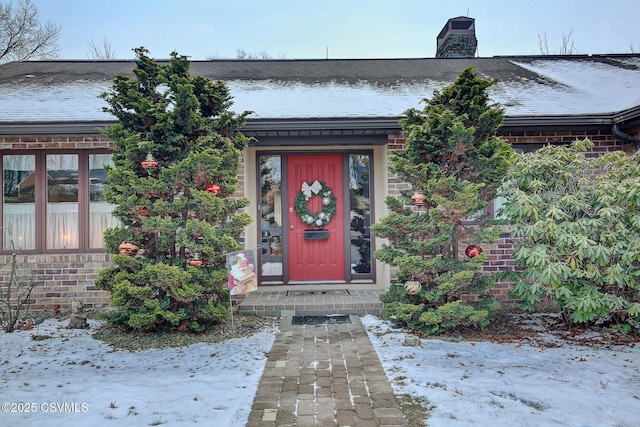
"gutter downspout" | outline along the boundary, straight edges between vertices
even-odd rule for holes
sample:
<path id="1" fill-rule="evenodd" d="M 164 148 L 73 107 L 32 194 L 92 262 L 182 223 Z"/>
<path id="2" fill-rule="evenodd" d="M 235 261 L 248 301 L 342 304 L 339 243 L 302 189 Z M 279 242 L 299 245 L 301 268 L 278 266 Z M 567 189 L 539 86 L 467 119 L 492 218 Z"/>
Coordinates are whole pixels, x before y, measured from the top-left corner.
<path id="1" fill-rule="evenodd" d="M 640 139 L 637 139 L 625 133 L 620 130 L 617 123 L 614 123 L 612 127 L 612 133 L 619 138 L 626 141 L 634 143 L 635 149 L 636 152 L 640 151 Z"/>

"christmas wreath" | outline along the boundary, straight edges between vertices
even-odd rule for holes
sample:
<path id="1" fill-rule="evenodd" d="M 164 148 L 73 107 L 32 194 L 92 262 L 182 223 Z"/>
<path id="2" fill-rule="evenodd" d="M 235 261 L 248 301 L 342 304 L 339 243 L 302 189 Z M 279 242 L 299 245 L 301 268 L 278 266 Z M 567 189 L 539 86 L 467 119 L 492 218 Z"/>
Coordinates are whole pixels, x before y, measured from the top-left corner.
<path id="1" fill-rule="evenodd" d="M 337 200 L 332 191 L 325 183 L 316 180 L 310 185 L 304 181 L 300 191 L 297 195 L 295 201 L 295 210 L 299 217 L 302 223 L 312 226 L 316 226 L 321 228 L 328 224 L 336 212 L 336 208 Z M 323 207 L 321 211 L 317 212 L 311 212 L 308 207 L 308 201 L 315 196 L 321 197 Z"/>

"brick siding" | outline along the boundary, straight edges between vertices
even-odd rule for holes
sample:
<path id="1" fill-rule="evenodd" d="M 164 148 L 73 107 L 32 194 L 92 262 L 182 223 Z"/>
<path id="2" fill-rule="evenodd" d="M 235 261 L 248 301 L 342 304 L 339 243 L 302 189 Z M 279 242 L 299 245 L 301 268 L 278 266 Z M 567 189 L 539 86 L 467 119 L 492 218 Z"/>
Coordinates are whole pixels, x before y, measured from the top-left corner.
<path id="1" fill-rule="evenodd" d="M 49 137 L 32 137 L 28 136 L 18 137 L 8 137 L 0 138 L 0 150 L 36 150 L 45 149 L 49 150 L 66 149 L 112 149 L 112 143 L 104 137 L 92 135 L 68 137 L 61 136 Z"/>
<path id="2" fill-rule="evenodd" d="M 53 311 L 57 307 L 64 311 L 70 309 L 71 299 L 76 298 L 82 301 L 88 309 L 102 310 L 110 306 L 109 293 L 96 288 L 94 283 L 98 276 L 99 271 L 111 265 L 110 261 L 111 255 L 104 253 L 91 253 L 89 254 L 29 254 L 16 256 L 17 276 L 18 283 L 25 285 L 31 282 L 41 282 L 33 290 L 30 298 L 31 304 L 29 309 L 36 312 L 45 311 Z M 2 287 L 0 292 L 4 293 L 11 274 L 11 255 L 0 255 L 0 283 Z M 15 295 L 11 301 L 15 301 Z"/>
<path id="3" fill-rule="evenodd" d="M 628 150 L 631 145 L 623 142 L 610 133 L 605 133 L 597 131 L 590 132 L 586 131 L 567 131 L 563 132 L 514 132 L 506 133 L 502 135 L 514 148 L 519 146 L 526 147 L 532 144 L 551 145 L 569 144 L 579 139 L 580 140 L 587 138 L 591 140 L 595 145 L 592 150 L 592 156 L 597 156 L 608 152 L 622 150 Z"/>

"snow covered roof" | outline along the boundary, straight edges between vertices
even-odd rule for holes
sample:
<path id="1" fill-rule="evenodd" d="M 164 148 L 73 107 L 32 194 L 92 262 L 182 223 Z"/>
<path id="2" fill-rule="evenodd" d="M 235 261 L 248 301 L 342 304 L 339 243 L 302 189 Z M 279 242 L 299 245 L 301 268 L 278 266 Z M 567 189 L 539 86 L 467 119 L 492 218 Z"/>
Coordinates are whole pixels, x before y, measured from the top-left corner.
<path id="1" fill-rule="evenodd" d="M 468 67 L 476 67 L 482 75 L 498 78 L 500 82 L 490 90 L 492 99 L 504 106 L 508 117 L 563 116 L 572 115 L 590 116 L 615 113 L 640 106 L 640 55 L 635 54 L 590 56 L 525 56 L 459 59 L 438 59 L 292 60 L 230 60 L 194 61 L 191 65 L 191 73 L 226 81 L 234 98 L 233 111 L 254 110 L 253 119 L 394 118 L 401 116 L 407 109 L 421 106 L 421 100 L 454 81 L 458 73 Z M 114 118 L 101 110 L 106 104 L 97 96 L 110 88 L 114 74 L 132 75 L 134 61 L 33 61 L 0 65 L 0 123 L 36 123 L 110 121 Z"/>

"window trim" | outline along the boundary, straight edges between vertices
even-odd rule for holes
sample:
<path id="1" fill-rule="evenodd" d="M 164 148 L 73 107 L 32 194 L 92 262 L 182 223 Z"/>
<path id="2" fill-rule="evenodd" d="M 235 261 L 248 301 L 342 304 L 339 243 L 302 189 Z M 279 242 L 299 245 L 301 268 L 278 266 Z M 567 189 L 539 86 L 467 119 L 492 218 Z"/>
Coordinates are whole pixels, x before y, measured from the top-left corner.
<path id="1" fill-rule="evenodd" d="M 22 254 L 53 254 L 76 253 L 106 253 L 105 248 L 90 248 L 90 225 L 89 221 L 90 215 L 90 206 L 89 159 L 89 155 L 106 154 L 114 154 L 110 149 L 45 149 L 41 150 L 0 150 L 0 185 L 5 177 L 2 166 L 4 156 L 28 155 L 35 155 L 35 181 L 36 185 L 35 198 L 35 249 L 15 250 Z M 78 155 L 78 247 L 66 249 L 47 249 L 47 198 L 46 159 L 47 155 Z M 4 231 L 0 225 L 0 254 L 8 254 L 13 251 L 4 249 Z M 0 199 L 0 217 L 4 224 L 4 203 Z"/>

